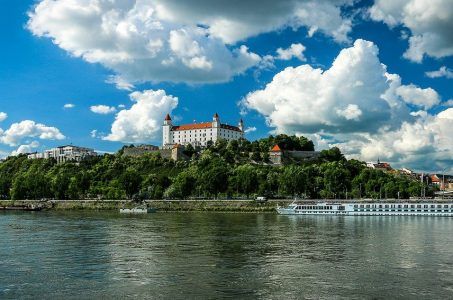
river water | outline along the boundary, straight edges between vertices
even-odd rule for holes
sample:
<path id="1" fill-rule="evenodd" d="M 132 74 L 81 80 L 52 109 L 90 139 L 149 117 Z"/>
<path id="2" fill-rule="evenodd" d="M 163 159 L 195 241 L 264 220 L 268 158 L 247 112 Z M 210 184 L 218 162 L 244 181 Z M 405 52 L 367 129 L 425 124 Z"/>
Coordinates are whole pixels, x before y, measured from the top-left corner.
<path id="1" fill-rule="evenodd" d="M 453 298 L 453 218 L 431 217 L 376 217 L 302 216 L 283 216 L 272 214 L 209 213 L 159 213 L 140 216 L 125 216 L 110 212 L 1 212 L 0 217 L 0 299 L 18 298 L 33 299 L 152 298 L 156 299 L 255 298 L 264 299 L 361 298 L 417 298 L 442 299 Z"/>

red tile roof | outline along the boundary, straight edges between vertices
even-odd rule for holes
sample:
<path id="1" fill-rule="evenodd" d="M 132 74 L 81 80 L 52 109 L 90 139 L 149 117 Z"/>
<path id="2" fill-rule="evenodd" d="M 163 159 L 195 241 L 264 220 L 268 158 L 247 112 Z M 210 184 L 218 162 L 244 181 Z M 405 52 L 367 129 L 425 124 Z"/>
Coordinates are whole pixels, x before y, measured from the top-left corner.
<path id="1" fill-rule="evenodd" d="M 171 118 L 169 114 L 167 112 L 167 114 L 165 118 L 166 121 L 171 121 Z"/>
<path id="2" fill-rule="evenodd" d="M 279 148 L 278 144 L 274 145 L 274 146 L 271 150 L 271 152 L 281 152 L 282 151 L 280 147 Z"/>
<path id="3" fill-rule="evenodd" d="M 172 129 L 174 131 L 179 131 L 190 130 L 201 129 L 212 128 L 212 122 L 204 122 L 204 123 L 184 124 L 185 125 L 173 126 Z M 221 128 L 230 130 L 237 131 L 241 132 L 241 131 L 238 127 L 225 124 L 221 124 L 220 126 Z"/>
<path id="4" fill-rule="evenodd" d="M 210 122 L 203 122 L 205 123 L 187 124 L 177 126 L 173 126 L 172 130 L 175 131 L 181 131 L 188 130 L 199 129 L 212 128 L 212 123 Z"/>

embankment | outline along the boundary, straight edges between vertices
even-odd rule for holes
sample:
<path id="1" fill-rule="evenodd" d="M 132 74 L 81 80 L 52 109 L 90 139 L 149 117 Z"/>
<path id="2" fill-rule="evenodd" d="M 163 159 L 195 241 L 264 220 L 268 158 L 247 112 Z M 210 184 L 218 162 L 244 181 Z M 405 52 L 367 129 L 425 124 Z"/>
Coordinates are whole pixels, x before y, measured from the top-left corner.
<path id="1" fill-rule="evenodd" d="M 181 211 L 201 211 L 246 212 L 274 212 L 276 207 L 288 204 L 291 201 L 283 200 L 272 200 L 262 203 L 251 200 L 147 200 L 146 202 L 149 207 L 153 207 L 162 212 Z M 53 200 L 49 201 L 27 200 L 1 200 L 0 207 L 5 206 L 30 206 L 32 205 L 41 207 L 44 210 L 118 210 L 123 207 L 130 208 L 139 205 L 135 202 L 130 201 L 108 200 Z"/>

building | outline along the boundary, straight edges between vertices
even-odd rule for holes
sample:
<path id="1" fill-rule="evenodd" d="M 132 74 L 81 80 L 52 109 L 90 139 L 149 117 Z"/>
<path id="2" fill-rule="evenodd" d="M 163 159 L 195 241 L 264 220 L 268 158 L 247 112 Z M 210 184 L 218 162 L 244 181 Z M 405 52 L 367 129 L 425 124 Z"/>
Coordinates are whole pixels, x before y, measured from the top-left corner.
<path id="1" fill-rule="evenodd" d="M 35 152 L 27 155 L 29 159 L 36 159 L 40 158 L 47 159 L 52 158 L 56 159 L 57 163 L 62 163 L 68 161 L 74 161 L 79 162 L 84 159 L 88 157 L 97 156 L 97 153 L 93 149 L 89 148 L 81 147 L 70 145 L 66 145 L 46 150 L 42 153 Z"/>
<path id="2" fill-rule="evenodd" d="M 378 159 L 377 163 L 369 162 L 366 163 L 367 167 L 370 168 L 385 171 L 391 171 L 392 169 L 391 165 L 388 163 L 382 162 Z"/>
<path id="3" fill-rule="evenodd" d="M 280 165 L 282 162 L 283 151 L 281 149 L 278 145 L 276 145 L 270 150 L 269 155 L 269 159 L 271 163 Z"/>
<path id="4" fill-rule="evenodd" d="M 236 140 L 244 137 L 244 126 L 242 118 L 237 126 L 234 126 L 221 123 L 217 112 L 213 117 L 212 122 L 207 122 L 178 125 L 174 125 L 169 114 L 166 115 L 163 125 L 163 148 L 171 148 L 176 144 L 184 146 L 190 144 L 193 146 L 205 147 L 209 141 L 215 142 L 219 139 L 232 140 Z"/>

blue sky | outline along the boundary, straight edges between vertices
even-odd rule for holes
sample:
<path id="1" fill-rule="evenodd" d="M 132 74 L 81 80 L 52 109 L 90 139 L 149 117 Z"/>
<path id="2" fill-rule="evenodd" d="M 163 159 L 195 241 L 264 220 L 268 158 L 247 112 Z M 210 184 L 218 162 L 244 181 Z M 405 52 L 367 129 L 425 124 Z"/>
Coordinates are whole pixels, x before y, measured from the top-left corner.
<path id="1" fill-rule="evenodd" d="M 97 150 L 114 152 L 127 142 L 161 144 L 160 124 L 166 112 L 170 112 L 177 123 L 209 120 L 216 111 L 223 122 L 236 123 L 242 116 L 249 131 L 246 138 L 253 140 L 275 132 L 306 135 L 315 140 L 319 149 L 338 145 L 348 156 L 366 160 L 385 159 L 396 166 L 433 171 L 453 168 L 453 138 L 448 126 L 453 125 L 452 53 L 453 43 L 446 27 L 453 24 L 451 1 L 441 0 L 429 5 L 429 1 L 356 1 L 348 0 L 316 1 L 250 1 L 232 6 L 229 1 L 169 1 L 155 0 L 145 1 L 44 0 L 40 1 L 2 1 L 0 34 L 2 38 L 0 74 L 0 128 L 0 156 L 29 151 L 39 151 L 57 145 L 70 143 L 92 147 Z M 113 75 L 126 82 L 127 91 L 107 81 Z M 65 104 L 73 104 L 73 108 L 64 108 Z"/>

